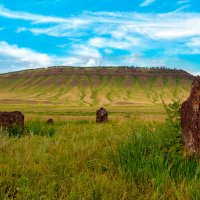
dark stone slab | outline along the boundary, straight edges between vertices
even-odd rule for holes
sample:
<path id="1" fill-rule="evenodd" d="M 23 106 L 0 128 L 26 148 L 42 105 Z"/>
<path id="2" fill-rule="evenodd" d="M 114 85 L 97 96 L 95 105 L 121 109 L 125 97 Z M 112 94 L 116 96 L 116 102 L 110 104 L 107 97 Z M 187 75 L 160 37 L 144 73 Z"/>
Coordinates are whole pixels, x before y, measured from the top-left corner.
<path id="1" fill-rule="evenodd" d="M 24 116 L 21 112 L 17 111 L 13 111 L 15 112 L 0 112 L 0 127 L 3 128 L 10 128 L 16 126 L 21 127 L 23 130 L 24 126 Z"/>
<path id="2" fill-rule="evenodd" d="M 102 107 L 100 109 L 96 111 L 96 122 L 99 123 L 104 123 L 108 121 L 108 113 L 106 109 Z"/>
<path id="3" fill-rule="evenodd" d="M 181 123 L 183 138 L 183 142 L 187 151 L 188 151 L 189 155 L 200 155 L 200 76 L 196 76 L 193 81 L 191 92 L 189 98 L 184 102 L 183 103 L 181 107 Z"/>

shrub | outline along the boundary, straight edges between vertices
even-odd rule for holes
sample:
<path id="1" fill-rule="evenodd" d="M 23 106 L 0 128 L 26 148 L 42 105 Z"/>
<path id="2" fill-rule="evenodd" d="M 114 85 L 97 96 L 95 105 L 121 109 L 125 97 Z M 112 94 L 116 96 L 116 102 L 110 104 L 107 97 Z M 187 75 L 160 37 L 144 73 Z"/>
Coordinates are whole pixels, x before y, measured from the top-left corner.
<path id="1" fill-rule="evenodd" d="M 173 99 L 171 103 L 167 104 L 165 103 L 163 99 L 162 98 L 163 105 L 165 109 L 166 115 L 166 120 L 169 124 L 171 127 L 176 128 L 174 129 L 178 131 L 176 132 L 180 132 L 181 128 L 180 123 L 180 113 L 181 103 L 180 99 Z"/>
<path id="2" fill-rule="evenodd" d="M 165 149 L 173 149 L 174 153 L 181 152 L 182 155 L 182 140 L 181 121 L 180 114 L 181 104 L 181 100 L 179 99 L 173 99 L 171 103 L 167 104 L 162 100 L 164 108 L 165 108 L 166 116 L 166 123 L 168 127 L 169 131 L 171 131 L 170 137 L 166 138 L 167 140 Z"/>

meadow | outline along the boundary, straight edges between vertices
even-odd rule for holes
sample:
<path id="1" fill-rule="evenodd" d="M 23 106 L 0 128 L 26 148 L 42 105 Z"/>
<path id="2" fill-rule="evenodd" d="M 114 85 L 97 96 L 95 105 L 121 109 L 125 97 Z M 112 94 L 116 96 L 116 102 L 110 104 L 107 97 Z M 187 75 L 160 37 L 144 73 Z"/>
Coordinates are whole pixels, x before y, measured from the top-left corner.
<path id="1" fill-rule="evenodd" d="M 166 111 L 161 100 L 161 96 L 166 103 L 170 103 L 173 99 L 178 98 L 182 101 L 189 95 L 192 77 L 185 72 L 173 70 L 144 69 L 108 68 L 89 69 L 69 68 L 53 68 L 19 72 L 0 76 L 0 111 L 7 111 L 20 110 L 25 116 L 25 127 L 23 135 L 20 135 L 17 129 L 12 129 L 8 131 L 0 130 L 0 199 L 5 200 L 12 199 L 55 200 L 59 199 L 80 200 L 93 200 L 139 199 L 143 200 L 172 199 L 200 199 L 199 191 L 200 185 L 200 170 L 198 158 L 189 158 L 183 149 L 181 136 L 180 119 L 177 111 L 175 120 L 169 120 L 170 115 Z M 95 124 L 95 112 L 102 104 L 109 112 L 109 122 L 104 124 Z M 55 121 L 54 125 L 48 125 L 44 122 L 51 117 Z M 91 74 L 97 72 L 101 75 Z M 131 74 L 128 70 L 132 70 Z"/>
<path id="2" fill-rule="evenodd" d="M 113 119 L 105 124 L 97 124 L 91 120 L 80 120 L 56 121 L 53 126 L 46 125 L 43 120 L 39 121 L 35 119 L 27 121 L 24 135 L 20 138 L 14 137 L 9 137 L 5 131 L 1 130 L 0 141 L 0 199 L 199 199 L 200 175 L 200 168 L 197 161 L 186 156 L 182 148 L 180 128 L 175 128 L 168 122 L 164 121 L 158 122 L 153 121 L 149 122 L 145 122 L 135 118 L 129 118 Z"/>

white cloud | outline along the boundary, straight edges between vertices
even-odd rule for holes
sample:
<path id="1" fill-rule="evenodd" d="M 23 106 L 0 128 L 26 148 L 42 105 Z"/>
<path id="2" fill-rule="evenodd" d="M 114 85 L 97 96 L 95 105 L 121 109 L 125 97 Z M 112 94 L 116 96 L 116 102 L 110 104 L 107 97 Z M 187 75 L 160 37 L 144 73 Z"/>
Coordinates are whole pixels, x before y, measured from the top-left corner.
<path id="1" fill-rule="evenodd" d="M 76 45 L 73 45 L 71 52 L 72 55 L 74 55 L 86 58 L 90 58 L 92 56 L 94 58 L 100 58 L 101 56 L 100 52 L 95 48 L 88 46 L 80 44 L 82 45 L 80 45 L 74 44 Z"/>
<path id="2" fill-rule="evenodd" d="M 146 66 L 171 66 L 167 59 L 168 58 L 158 58 L 150 59 L 152 58 L 147 58 L 143 55 L 132 54 L 125 56 L 119 56 L 114 59 L 110 60 L 109 58 L 101 57 L 101 55 L 98 51 L 96 52 L 93 48 L 85 46 L 79 46 L 80 52 L 74 52 L 70 55 L 62 56 L 49 55 L 37 52 L 32 50 L 28 48 L 23 48 L 16 45 L 11 45 L 3 41 L 0 41 L 0 72 L 14 71 L 23 69 L 32 68 L 51 66 L 57 66 L 61 65 L 66 66 L 87 66 L 85 67 L 93 66 L 97 66 L 101 65 L 108 66 L 131 65 Z M 87 50 L 84 54 L 82 50 Z M 177 58 L 176 62 L 180 62 Z M 95 56 L 95 52 L 97 53 Z"/>
<path id="3" fill-rule="evenodd" d="M 104 48 L 104 52 L 108 54 L 110 54 L 114 52 L 110 49 L 106 48 L 105 50 Z"/>
<path id="4" fill-rule="evenodd" d="M 98 62 L 93 58 L 90 58 L 86 64 L 86 66 L 90 67 L 93 66 L 98 66 Z"/>
<path id="5" fill-rule="evenodd" d="M 165 50 L 165 54 L 168 56 L 174 55 L 172 56 L 179 55 L 195 55 L 199 54 L 200 56 L 200 37 L 191 37 L 193 38 L 186 39 L 184 42 L 184 46 L 177 45 L 176 43 L 172 46 Z"/>
<path id="6" fill-rule="evenodd" d="M 16 45 L 11 45 L 3 41 L 0 41 L 0 58 L 5 60 L 6 59 L 12 59 L 13 65 L 14 63 L 17 64 L 22 65 L 27 67 L 31 67 L 35 66 L 36 67 L 47 66 L 51 64 L 51 58 L 46 54 L 39 53 L 32 50 L 28 48 L 23 48 L 19 47 Z"/>
<path id="7" fill-rule="evenodd" d="M 86 16 L 80 16 L 80 18 L 88 20 L 88 23 L 83 25 L 77 25 L 65 24 L 65 23 L 52 26 L 45 28 L 22 28 L 18 29 L 18 32 L 23 31 L 30 31 L 34 34 L 38 35 L 43 34 L 56 37 L 66 37 L 64 36 L 73 37 L 79 37 L 87 35 L 92 33 L 99 36 L 109 34 L 118 39 L 124 38 L 128 36 L 133 38 L 133 35 L 141 36 L 145 36 L 155 40 L 173 40 L 178 38 L 189 37 L 193 36 L 200 35 L 200 14 L 194 13 L 177 13 L 161 14 L 152 14 L 126 13 L 127 17 L 124 18 L 125 14 L 121 13 L 113 13 L 113 17 L 109 17 L 109 13 L 103 15 L 103 17 L 101 13 L 93 13 L 93 16 L 90 15 Z"/>
<path id="8" fill-rule="evenodd" d="M 176 3 L 181 4 L 185 4 L 191 2 L 188 0 L 180 0 Z"/>
<path id="9" fill-rule="evenodd" d="M 82 66 L 97 65 L 99 60 L 101 56 L 99 52 L 93 48 L 84 46 L 79 46 L 79 52 L 78 49 L 74 50 L 73 54 L 64 56 L 47 55 L 47 54 L 37 52 L 32 50 L 28 48 L 19 47 L 18 45 L 11 45 L 4 41 L 0 41 L 0 72 L 11 71 L 22 69 L 33 68 L 52 66 L 64 65 L 67 66 Z M 91 60 L 91 56 L 93 57 Z"/>
<path id="10" fill-rule="evenodd" d="M 145 7 L 148 6 L 154 2 L 156 1 L 154 0 L 145 0 L 144 2 L 140 4 L 141 7 Z"/>
<path id="11" fill-rule="evenodd" d="M 199 47 L 200 49 L 200 37 L 194 37 L 196 38 L 192 38 L 187 44 L 187 46 L 192 47 Z"/>
<path id="12" fill-rule="evenodd" d="M 62 18 L 57 17 L 53 17 L 40 15 L 33 14 L 25 12 L 17 11 L 12 11 L 6 8 L 1 5 L 0 8 L 0 16 L 13 19 L 19 19 L 24 20 L 31 21 L 35 23 L 57 23 L 66 22 L 66 20 Z"/>
<path id="13" fill-rule="evenodd" d="M 195 76 L 200 76 L 200 72 L 196 72 L 192 71 L 193 72 L 188 72 L 194 75 Z"/>
<path id="14" fill-rule="evenodd" d="M 186 54 L 200 54 L 200 37 L 193 37 L 195 38 L 191 38 L 186 44 L 187 48 L 188 47 L 186 51 Z"/>
<path id="15" fill-rule="evenodd" d="M 146 13 L 124 12 L 84 12 L 80 15 L 75 17 L 64 17 L 66 18 L 38 15 L 24 12 L 7 10 L 9 9 L 0 6 L 0 16 L 9 18 L 32 21 L 35 24 L 30 27 L 19 27 L 17 30 L 18 33 L 25 31 L 29 31 L 36 35 L 45 34 L 50 36 L 59 37 L 76 37 L 87 36 L 93 34 L 96 36 L 109 35 L 113 36 L 118 42 L 122 42 L 124 38 L 130 37 L 132 40 L 134 35 L 147 37 L 151 39 L 158 40 L 173 40 L 186 37 L 190 37 L 200 35 L 200 13 L 181 12 L 186 7 L 182 7 L 174 12 L 161 14 Z M 44 27 L 37 27 L 37 23 L 43 23 L 48 24 Z"/>
<path id="16" fill-rule="evenodd" d="M 166 55 L 193 54 L 199 54 L 200 50 L 199 44 L 200 32 L 200 13 L 183 12 L 184 7 L 178 9 L 173 12 L 161 14 L 149 13 L 123 12 L 85 12 L 75 17 L 57 17 L 38 15 L 30 13 L 10 10 L 1 6 L 0 9 L 0 16 L 12 19 L 25 20 L 31 22 L 25 27 L 20 27 L 15 31 L 18 33 L 29 31 L 36 35 L 43 34 L 54 37 L 65 37 L 71 42 L 57 45 L 58 48 L 63 48 L 62 52 L 66 51 L 66 56 L 62 56 L 48 55 L 36 52 L 30 49 L 4 43 L 1 42 L 0 63 L 2 59 L 7 59 L 8 63 L 14 61 L 10 65 L 20 65 L 24 66 L 59 65 L 76 65 L 81 66 L 98 63 L 107 65 L 116 63 L 118 65 L 122 62 L 129 65 L 150 63 L 155 64 L 166 64 L 166 60 L 162 58 L 150 59 L 145 59 L 145 56 L 135 56 L 136 53 L 142 53 L 146 50 L 155 50 L 159 48 L 167 49 Z M 109 56 L 116 56 L 111 53 L 116 49 L 122 49 L 129 53 L 125 60 L 122 58 L 111 58 L 116 61 L 109 61 Z M 3 52 L 6 45 L 13 50 L 11 54 Z M 101 54 L 101 51 L 107 54 L 105 59 Z M 15 56 L 15 51 L 17 52 Z"/>
<path id="17" fill-rule="evenodd" d="M 53 62 L 52 67 L 53 65 L 60 66 L 58 65 L 65 66 L 84 66 L 86 61 L 86 59 L 83 59 L 79 57 L 67 56 L 65 57 L 58 57 L 55 59 L 54 60 L 54 64 Z"/>
<path id="18" fill-rule="evenodd" d="M 83 25 L 90 23 L 88 20 L 74 17 L 70 17 L 66 18 L 60 17 L 49 16 L 34 14 L 26 12 L 18 11 L 13 11 L 8 9 L 1 5 L 0 6 L 0 16 L 3 17 L 12 19 L 16 19 L 21 20 L 30 21 L 34 24 L 45 24 L 49 23 L 60 24 L 64 24 L 72 29 L 72 28 L 76 28 Z M 23 31 L 23 29 L 20 30 Z"/>
<path id="19" fill-rule="evenodd" d="M 89 45 L 94 47 L 101 48 L 111 48 L 118 49 L 127 50 L 134 47 L 135 46 L 141 45 L 140 44 L 140 43 L 138 39 L 136 38 L 137 39 L 131 38 L 125 38 L 122 40 L 112 39 L 100 37 L 94 37 L 96 38 L 91 38 L 88 43 L 89 43 Z"/>
<path id="20" fill-rule="evenodd" d="M 17 28 L 16 32 L 19 33 L 23 32 L 28 31 L 32 32 L 34 35 L 40 35 L 42 34 L 55 37 L 79 37 L 84 35 L 84 24 L 83 26 L 74 24 L 58 24 L 60 25 L 56 25 L 45 28 L 31 28 L 21 27 Z"/>

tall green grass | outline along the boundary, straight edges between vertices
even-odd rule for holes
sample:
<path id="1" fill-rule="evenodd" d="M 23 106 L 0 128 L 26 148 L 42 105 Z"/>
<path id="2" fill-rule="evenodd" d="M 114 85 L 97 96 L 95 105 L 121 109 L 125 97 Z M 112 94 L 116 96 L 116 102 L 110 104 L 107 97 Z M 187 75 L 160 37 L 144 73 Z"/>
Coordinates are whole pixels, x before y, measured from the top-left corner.
<path id="1" fill-rule="evenodd" d="M 113 159 L 115 163 L 123 172 L 126 177 L 128 182 L 133 182 L 139 191 L 141 196 L 144 195 L 143 198 L 149 195 L 155 199 L 185 199 L 200 199 L 199 191 L 200 183 L 200 168 L 199 159 L 194 157 L 189 157 L 184 151 L 182 140 L 182 136 L 180 124 L 180 116 L 179 111 L 180 105 L 180 101 L 177 100 L 172 103 L 165 106 L 167 113 L 166 123 L 148 123 L 144 124 L 140 123 L 136 124 L 135 128 L 128 142 L 120 142 L 118 150 Z"/>
<path id="2" fill-rule="evenodd" d="M 128 181 L 133 182 L 136 186 L 143 198 L 145 198 L 149 195 L 155 199 L 183 199 L 187 197 L 187 199 L 198 199 L 200 198 L 198 190 L 200 179 L 200 165 L 197 157 L 189 157 L 184 151 L 184 147 L 182 141 L 182 134 L 180 122 L 180 111 L 181 101 L 176 99 L 167 105 L 162 99 L 166 114 L 166 123 L 150 123 L 142 124 L 140 123 L 136 124 L 135 128 L 128 142 L 124 142 L 120 143 L 118 150 L 114 157 L 114 162 L 122 170 Z"/>
<path id="3" fill-rule="evenodd" d="M 91 121 L 84 120 L 70 121 L 58 121 L 52 126 L 47 126 L 44 122 L 32 121 L 27 122 L 26 126 L 27 134 L 20 138 L 14 137 L 8 137 L 6 134 L 0 133 L 0 199 L 69 199 L 107 199 L 142 199 L 199 199 L 200 177 L 200 165 L 195 158 L 190 158 L 184 154 L 181 139 L 181 132 L 167 122 L 153 123 L 134 120 L 127 118 L 125 120 L 111 121 L 105 124 L 97 124 Z M 51 136 L 51 129 L 54 130 Z"/>
<path id="4" fill-rule="evenodd" d="M 31 121 L 27 123 L 26 122 L 25 130 L 25 134 L 29 135 L 33 135 L 48 136 L 52 136 L 54 135 L 56 131 L 54 127 L 54 126 L 47 124 L 41 121 L 37 120 L 38 121 Z"/>
<path id="5" fill-rule="evenodd" d="M 56 131 L 54 127 L 54 126 L 47 124 L 42 121 L 37 120 L 35 121 L 31 121 L 27 122 L 23 128 L 19 126 L 12 126 L 8 128 L 4 129 L 0 129 L 1 133 L 0 134 L 8 135 L 10 137 L 20 137 L 30 135 L 48 136 L 50 136 L 50 137 L 54 135 Z"/>

